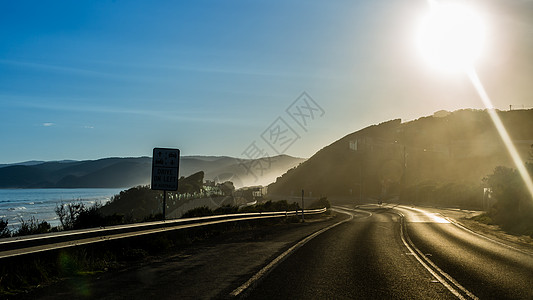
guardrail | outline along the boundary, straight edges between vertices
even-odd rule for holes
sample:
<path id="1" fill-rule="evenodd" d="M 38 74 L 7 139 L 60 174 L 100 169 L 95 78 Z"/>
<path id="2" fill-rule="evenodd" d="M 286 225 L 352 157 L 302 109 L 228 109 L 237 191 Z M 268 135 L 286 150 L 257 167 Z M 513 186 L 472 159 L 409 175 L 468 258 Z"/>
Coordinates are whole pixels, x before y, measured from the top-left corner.
<path id="1" fill-rule="evenodd" d="M 45 251 L 76 246 L 93 243 L 157 233 L 216 224 L 228 222 L 232 222 L 270 218 L 276 218 L 301 215 L 303 211 L 299 210 L 297 211 L 263 212 L 219 215 L 202 217 L 169 220 L 121 225 L 106 227 L 50 233 L 29 236 L 5 238 L 0 240 L 0 259 Z M 320 214 L 326 212 L 326 208 L 311 210 L 304 210 L 304 215 L 309 215 Z"/>

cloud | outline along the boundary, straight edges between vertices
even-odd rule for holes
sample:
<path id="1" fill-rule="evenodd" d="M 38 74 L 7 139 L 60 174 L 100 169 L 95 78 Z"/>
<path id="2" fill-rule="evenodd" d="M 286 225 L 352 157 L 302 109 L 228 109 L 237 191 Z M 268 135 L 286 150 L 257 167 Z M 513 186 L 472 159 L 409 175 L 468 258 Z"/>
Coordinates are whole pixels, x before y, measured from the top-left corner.
<path id="1" fill-rule="evenodd" d="M 152 118 L 165 119 L 171 121 L 175 121 L 209 123 L 226 123 L 242 124 L 243 120 L 225 118 L 216 113 L 208 114 L 203 108 L 191 109 L 186 110 L 182 108 L 178 109 L 167 109 L 163 110 L 134 108 L 124 109 L 125 107 L 97 105 L 82 105 L 78 103 L 89 101 L 84 98 L 53 98 L 11 95 L 0 93 L 0 109 L 5 105 L 9 107 L 14 107 L 33 108 L 64 112 L 78 112 L 103 114 L 144 116 Z M 56 126 L 56 123 L 42 123 L 41 126 Z M 85 128 L 93 126 L 89 125 L 85 126 L 79 125 Z M 45 99 L 46 101 L 39 101 Z"/>
<path id="2" fill-rule="evenodd" d="M 124 78 L 124 76 L 117 75 L 103 72 L 90 70 L 81 68 L 60 66 L 29 62 L 18 61 L 12 60 L 0 59 L 0 64 L 5 65 L 9 65 L 28 68 L 37 69 L 45 71 L 52 71 L 65 73 L 70 74 L 87 76 L 91 76 L 100 78 L 104 77 L 109 78 Z"/>
<path id="3" fill-rule="evenodd" d="M 94 129 L 94 126 L 87 125 L 82 128 L 89 129 Z"/>
<path id="4" fill-rule="evenodd" d="M 51 127 L 56 125 L 55 123 L 47 122 L 41 124 L 43 125 L 41 126 L 46 127 Z"/>

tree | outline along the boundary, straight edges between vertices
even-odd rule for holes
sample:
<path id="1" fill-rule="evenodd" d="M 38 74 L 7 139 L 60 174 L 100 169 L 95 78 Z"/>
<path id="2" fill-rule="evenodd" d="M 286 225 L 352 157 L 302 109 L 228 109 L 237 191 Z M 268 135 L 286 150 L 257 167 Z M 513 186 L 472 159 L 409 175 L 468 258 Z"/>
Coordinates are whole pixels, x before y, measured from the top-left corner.
<path id="1" fill-rule="evenodd" d="M 507 230 L 518 232 L 528 227 L 533 226 L 533 205 L 531 202 L 531 196 L 528 192 L 521 176 L 517 170 L 511 168 L 499 166 L 495 168 L 494 173 L 484 178 L 485 183 L 491 188 L 492 196 L 497 200 L 489 213 L 493 220 Z M 530 174 L 533 173 L 533 164 L 526 163 L 526 166 Z"/>
<path id="2" fill-rule="evenodd" d="M 63 229 L 68 230 L 73 229 L 75 225 L 76 220 L 78 220 L 80 215 L 87 209 L 80 199 L 78 203 L 61 203 L 60 205 L 56 205 L 55 212 L 59 219 Z"/>
<path id="3" fill-rule="evenodd" d="M 217 185 L 224 195 L 225 196 L 232 196 L 235 190 L 235 186 L 234 186 L 233 182 L 229 181 L 225 181 L 227 182 L 221 183 Z"/>

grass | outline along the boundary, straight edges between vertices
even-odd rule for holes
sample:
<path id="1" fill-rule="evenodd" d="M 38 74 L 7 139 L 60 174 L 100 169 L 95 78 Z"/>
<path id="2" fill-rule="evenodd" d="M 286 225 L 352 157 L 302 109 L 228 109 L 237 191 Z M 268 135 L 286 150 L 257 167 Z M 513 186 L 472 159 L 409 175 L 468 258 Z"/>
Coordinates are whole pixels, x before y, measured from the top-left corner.
<path id="1" fill-rule="evenodd" d="M 481 223 L 489 225 L 495 225 L 495 224 L 491 217 L 489 216 L 485 213 L 484 213 L 477 216 L 472 217 L 471 219 L 480 223 Z"/>

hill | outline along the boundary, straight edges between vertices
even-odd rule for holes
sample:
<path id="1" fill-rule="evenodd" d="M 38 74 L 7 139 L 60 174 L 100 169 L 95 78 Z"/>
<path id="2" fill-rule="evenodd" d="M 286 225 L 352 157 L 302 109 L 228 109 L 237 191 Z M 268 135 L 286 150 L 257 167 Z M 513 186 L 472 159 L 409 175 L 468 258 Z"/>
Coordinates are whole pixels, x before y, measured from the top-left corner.
<path id="1" fill-rule="evenodd" d="M 440 203 L 448 201 L 448 205 L 465 205 L 464 201 L 469 201 L 469 206 L 482 206 L 483 196 L 482 179 L 493 171 L 496 166 L 514 166 L 487 112 L 483 110 L 461 110 L 449 113 L 443 111 L 412 121 L 403 123 L 398 119 L 367 127 L 344 137 L 321 150 L 298 167 L 290 170 L 268 187 L 270 197 L 298 195 L 303 188 L 307 195 L 317 196 L 322 195 L 352 199 L 385 199 L 402 196 L 402 201 L 414 203 L 429 201 L 431 197 L 441 197 Z M 533 144 L 533 110 L 498 112 L 524 162 L 530 158 L 530 151 Z"/>
<path id="2" fill-rule="evenodd" d="M 138 157 L 136 158 L 106 158 L 97 160 L 77 161 L 43 162 L 21 163 L 0 166 L 0 188 L 122 188 L 150 184 L 152 158 L 148 157 Z M 206 179 L 221 182 L 232 180 L 238 188 L 247 185 L 266 185 L 272 182 L 282 173 L 304 161 L 304 159 L 281 155 L 269 159 L 269 165 L 263 172 L 262 176 L 251 174 L 243 165 L 253 165 L 259 161 L 251 160 L 240 160 L 235 158 L 222 156 L 218 157 L 186 156 L 180 158 L 180 176 L 189 176 L 200 171 L 204 171 Z"/>

